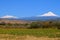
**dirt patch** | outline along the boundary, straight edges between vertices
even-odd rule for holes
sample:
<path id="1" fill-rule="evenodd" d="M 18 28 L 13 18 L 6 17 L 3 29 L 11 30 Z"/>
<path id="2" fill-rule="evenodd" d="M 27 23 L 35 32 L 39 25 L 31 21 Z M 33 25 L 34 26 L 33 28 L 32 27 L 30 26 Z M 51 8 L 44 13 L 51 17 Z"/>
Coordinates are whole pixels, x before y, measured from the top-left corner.
<path id="1" fill-rule="evenodd" d="M 0 34 L 0 40 L 60 40 L 60 38 L 54 38 L 42 37 L 36 37 L 27 35 L 25 36 L 20 36 L 14 35 L 4 34 Z"/>

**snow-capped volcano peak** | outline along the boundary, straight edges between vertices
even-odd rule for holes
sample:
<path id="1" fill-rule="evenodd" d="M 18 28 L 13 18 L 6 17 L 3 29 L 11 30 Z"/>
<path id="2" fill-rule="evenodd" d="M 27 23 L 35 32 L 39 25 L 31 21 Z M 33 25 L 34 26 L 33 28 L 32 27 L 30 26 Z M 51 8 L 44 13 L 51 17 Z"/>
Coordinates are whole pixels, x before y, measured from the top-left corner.
<path id="1" fill-rule="evenodd" d="M 18 17 L 7 15 L 2 17 L 0 18 L 16 18 Z"/>
<path id="2" fill-rule="evenodd" d="M 49 12 L 47 13 L 46 13 L 42 15 L 39 16 L 59 16 L 53 13 L 54 12 Z"/>

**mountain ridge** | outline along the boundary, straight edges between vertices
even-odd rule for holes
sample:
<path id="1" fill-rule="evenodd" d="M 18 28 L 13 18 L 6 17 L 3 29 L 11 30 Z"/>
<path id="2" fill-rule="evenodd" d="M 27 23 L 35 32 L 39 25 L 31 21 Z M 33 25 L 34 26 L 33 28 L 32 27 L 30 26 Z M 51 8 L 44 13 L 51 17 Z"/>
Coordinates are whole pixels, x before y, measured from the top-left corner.
<path id="1" fill-rule="evenodd" d="M 14 16 L 7 16 L 9 15 L 1 17 L 0 20 L 2 19 L 3 20 L 20 20 L 31 21 L 41 20 L 45 20 L 43 21 L 48 20 L 58 20 L 59 19 L 60 21 L 60 17 L 52 12 L 47 12 L 49 13 L 45 13 L 41 15 L 37 16 L 27 17 L 21 18 L 17 18 Z"/>

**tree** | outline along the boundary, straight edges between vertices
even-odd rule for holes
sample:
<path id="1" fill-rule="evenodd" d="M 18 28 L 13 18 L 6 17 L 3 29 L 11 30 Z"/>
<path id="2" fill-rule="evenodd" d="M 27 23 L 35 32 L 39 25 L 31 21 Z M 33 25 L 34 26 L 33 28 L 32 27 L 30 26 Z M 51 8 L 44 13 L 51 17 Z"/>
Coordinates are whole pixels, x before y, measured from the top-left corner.
<path id="1" fill-rule="evenodd" d="M 40 26 L 41 25 L 36 22 L 33 22 L 31 23 L 29 28 L 39 28 Z"/>

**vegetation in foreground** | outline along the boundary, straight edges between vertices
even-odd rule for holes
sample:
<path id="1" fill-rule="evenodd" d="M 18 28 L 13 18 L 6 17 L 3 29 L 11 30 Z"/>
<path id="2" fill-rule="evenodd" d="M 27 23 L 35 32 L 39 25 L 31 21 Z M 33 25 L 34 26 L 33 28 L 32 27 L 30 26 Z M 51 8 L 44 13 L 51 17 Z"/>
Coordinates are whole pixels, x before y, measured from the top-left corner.
<path id="1" fill-rule="evenodd" d="M 26 35 L 27 36 L 20 36 L 14 35 L 4 34 L 0 34 L 0 40 L 60 40 L 60 38 L 54 38 L 42 37 L 38 37 Z"/>
<path id="2" fill-rule="evenodd" d="M 14 35 L 18 35 L 22 36 L 27 35 L 39 37 L 44 37 L 44 36 L 56 38 L 56 37 L 60 38 L 60 30 L 58 29 L 4 29 L 0 28 L 0 34 L 9 34 Z"/>
<path id="3" fill-rule="evenodd" d="M 11 23 L 9 22 L 10 23 L 0 22 L 0 34 L 4 34 L 6 38 L 6 34 L 8 34 L 8 35 L 13 35 L 14 36 L 16 35 L 16 36 L 21 36 L 21 37 L 18 37 L 18 38 L 21 38 L 22 36 L 25 36 L 26 37 L 28 35 L 28 37 L 32 37 L 33 36 L 34 39 L 35 37 L 42 37 L 45 38 L 45 37 L 48 37 L 48 38 L 60 38 L 60 21 L 57 22 L 57 21 L 43 21 L 41 22 L 41 21 L 35 21 L 35 22 L 31 22 L 31 23 L 24 23 L 24 24 L 21 24 L 21 23 Z M 10 36 L 9 37 L 7 36 L 7 38 L 10 38 Z M 22 39 L 25 38 L 23 37 Z M 2 36 L 2 35 L 1 35 Z M 3 37 L 2 38 L 3 38 Z M 20 39 L 19 39 L 20 40 Z M 39 40 L 40 40 L 40 39 Z M 44 40 L 45 40 L 45 39 Z"/>

